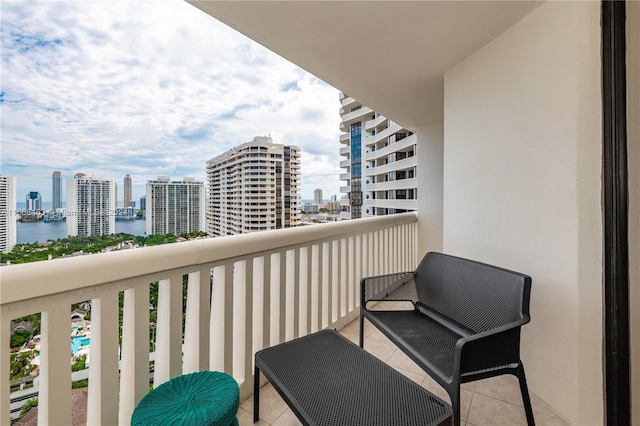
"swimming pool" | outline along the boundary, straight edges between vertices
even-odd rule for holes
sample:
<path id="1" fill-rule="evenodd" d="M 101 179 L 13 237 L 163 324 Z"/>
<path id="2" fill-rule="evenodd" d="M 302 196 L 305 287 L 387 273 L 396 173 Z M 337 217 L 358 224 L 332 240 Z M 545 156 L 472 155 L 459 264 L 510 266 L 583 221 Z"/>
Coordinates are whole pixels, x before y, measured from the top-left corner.
<path id="1" fill-rule="evenodd" d="M 76 336 L 71 338 L 71 352 L 74 356 L 79 350 L 79 349 L 85 346 L 89 346 L 90 344 L 90 337 L 78 336 Z"/>

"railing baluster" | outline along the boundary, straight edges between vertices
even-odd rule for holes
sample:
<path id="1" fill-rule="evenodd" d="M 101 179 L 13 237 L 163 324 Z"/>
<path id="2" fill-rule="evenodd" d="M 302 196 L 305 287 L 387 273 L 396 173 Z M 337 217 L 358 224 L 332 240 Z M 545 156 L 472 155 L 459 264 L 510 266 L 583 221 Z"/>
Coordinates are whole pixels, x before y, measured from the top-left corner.
<path id="1" fill-rule="evenodd" d="M 295 263 L 296 261 L 295 250 L 287 250 L 284 256 L 286 261 L 284 271 L 284 286 L 285 301 L 284 305 L 285 309 L 285 336 L 286 342 L 296 337 L 297 332 L 296 321 L 298 308 L 296 295 L 297 293 L 296 286 Z"/>
<path id="2" fill-rule="evenodd" d="M 331 255 L 330 251 L 331 247 L 331 243 L 327 241 L 322 243 L 322 255 L 320 263 L 322 271 L 321 277 L 322 279 L 322 320 L 321 325 L 323 329 L 329 326 L 329 319 L 331 314 L 330 303 L 331 300 L 329 280 L 331 271 L 330 265 L 331 261 Z"/>
<path id="3" fill-rule="evenodd" d="M 218 342 L 222 345 L 223 355 L 223 369 L 219 370 L 231 375 L 233 374 L 233 327 L 234 311 L 233 313 L 235 264 L 235 260 L 225 262 L 224 273 L 224 301 L 223 338 Z"/>
<path id="4" fill-rule="evenodd" d="M 129 424 L 134 408 L 149 390 L 149 285 L 145 282 L 138 282 L 135 286 L 124 291 L 123 321 L 122 328 L 122 342 L 121 359 L 119 424 Z"/>
<path id="5" fill-rule="evenodd" d="M 222 265 L 213 268 L 213 276 L 210 319 L 210 369 L 217 371 L 224 371 L 224 347 L 225 313 L 225 287 L 226 267 Z"/>
<path id="6" fill-rule="evenodd" d="M 335 323 L 339 317 L 339 289 L 340 263 L 339 250 L 340 240 L 333 240 L 331 243 L 331 263 L 330 267 L 331 273 L 331 306 L 330 317 L 331 319 L 330 324 Z"/>
<path id="7" fill-rule="evenodd" d="M 96 424 L 106 425 L 118 423 L 118 375 L 119 371 L 118 358 L 118 339 L 119 317 L 118 292 L 113 291 L 106 291 L 98 298 L 93 299 L 91 303 L 91 359 L 89 371 L 89 385 L 87 415 L 87 424 Z"/>
<path id="8" fill-rule="evenodd" d="M 51 300 L 48 310 L 41 313 L 41 346 L 40 359 L 38 421 L 38 425 L 64 425 L 71 424 L 71 394 L 70 343 L 70 304 L 63 301 Z"/>
<path id="9" fill-rule="evenodd" d="M 340 253 L 339 257 L 340 261 L 340 279 L 339 283 L 340 287 L 340 298 L 338 319 L 340 319 L 346 314 L 347 308 L 347 265 L 348 261 L 347 242 L 347 238 L 340 238 Z"/>
<path id="10" fill-rule="evenodd" d="M 251 324 L 252 328 L 252 338 L 251 347 L 254 353 L 264 348 L 265 329 L 263 325 L 265 321 L 264 308 L 265 288 L 266 282 L 264 270 L 265 256 L 259 256 L 252 259 L 253 267 L 253 275 L 248 283 L 252 288 L 253 295 L 251 303 L 252 320 Z M 251 361 L 251 369 L 253 369 L 253 356 Z"/>
<path id="11" fill-rule="evenodd" d="M 262 269 L 262 273 L 258 270 L 254 270 L 254 274 L 261 274 L 263 281 L 263 297 L 262 304 L 263 308 L 262 313 L 262 318 L 254 317 L 254 322 L 258 322 L 262 321 L 262 340 L 259 346 L 255 347 L 255 351 L 263 349 L 270 343 L 271 337 L 271 311 L 272 307 L 271 300 L 271 287 L 272 283 L 271 278 L 271 254 L 266 254 L 263 256 Z"/>
<path id="12" fill-rule="evenodd" d="M 352 283 L 351 286 L 355 295 L 354 298 L 354 308 L 360 307 L 360 288 L 359 284 L 360 280 L 363 276 L 363 271 L 362 267 L 363 261 L 363 252 L 362 248 L 363 244 L 363 236 L 357 235 L 355 238 L 355 278 Z"/>
<path id="13" fill-rule="evenodd" d="M 286 295 L 284 290 L 285 284 L 286 257 L 283 251 L 272 254 L 271 268 L 271 324 L 272 322 L 271 330 L 270 345 L 275 345 L 285 341 L 285 324 L 283 312 L 286 305 Z"/>
<path id="14" fill-rule="evenodd" d="M 321 265 L 321 249 L 322 243 L 311 245 L 311 257 L 310 274 L 311 288 L 310 292 L 311 296 L 309 299 L 310 307 L 310 329 L 312 333 L 318 331 L 322 322 L 322 318 L 323 302 L 320 290 L 321 274 L 322 270 Z"/>
<path id="15" fill-rule="evenodd" d="M 183 276 L 174 272 L 169 279 L 161 280 L 158 286 L 158 315 L 154 375 L 154 388 L 172 378 L 180 375 L 182 370 L 182 330 Z"/>
<path id="16" fill-rule="evenodd" d="M 238 356 L 243 358 L 243 368 L 242 381 L 240 388 L 242 398 L 247 397 L 252 394 L 253 388 L 253 344 L 253 318 L 254 312 L 252 308 L 254 295 L 253 290 L 254 264 L 254 258 L 250 257 L 245 260 L 245 272 L 244 279 L 242 283 L 244 287 L 244 297 L 241 301 L 244 312 L 242 316 L 244 323 L 244 330 L 242 330 L 243 337 L 242 341 L 243 345 L 237 349 L 239 350 Z"/>
<path id="17" fill-rule="evenodd" d="M 183 374 L 209 369 L 209 340 L 210 294 L 210 268 L 207 267 L 188 274 L 188 283 L 186 313 L 184 339 L 184 351 Z"/>
<path id="18" fill-rule="evenodd" d="M 308 247 L 301 247 L 297 250 L 296 263 L 297 273 L 295 276 L 297 280 L 296 286 L 298 303 L 296 304 L 298 307 L 298 314 L 296 318 L 298 322 L 297 335 L 298 337 L 308 335 L 309 317 L 308 301 L 309 297 L 309 270 Z"/>
<path id="19" fill-rule="evenodd" d="M 233 286 L 233 308 L 232 331 L 233 341 L 232 345 L 233 363 L 233 375 L 240 384 L 244 383 L 245 379 L 245 359 L 246 337 L 246 317 L 247 313 L 246 304 L 247 261 L 242 260 L 234 263 Z"/>
<path id="20" fill-rule="evenodd" d="M 354 243 L 355 237 L 352 236 L 348 238 L 347 237 L 346 241 L 348 249 L 346 258 L 348 259 L 347 272 L 347 279 L 345 283 L 347 287 L 347 300 L 346 307 L 344 314 L 354 309 L 355 304 L 354 297 L 354 291 L 355 271 L 355 241 Z"/>
<path id="21" fill-rule="evenodd" d="M 10 380 L 10 349 L 8 344 L 10 341 L 10 331 L 11 319 L 6 310 L 0 310 L 0 425 L 10 425 L 10 388 L 9 384 Z"/>

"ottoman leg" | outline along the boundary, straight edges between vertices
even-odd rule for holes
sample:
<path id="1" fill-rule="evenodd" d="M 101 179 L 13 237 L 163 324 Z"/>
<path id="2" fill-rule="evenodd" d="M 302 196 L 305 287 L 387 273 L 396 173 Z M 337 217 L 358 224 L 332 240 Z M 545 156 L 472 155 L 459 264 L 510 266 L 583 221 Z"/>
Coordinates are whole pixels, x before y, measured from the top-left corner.
<path id="1" fill-rule="evenodd" d="M 254 372 L 254 401 L 253 420 L 255 424 L 259 419 L 259 403 L 260 381 L 260 370 L 256 365 Z"/>

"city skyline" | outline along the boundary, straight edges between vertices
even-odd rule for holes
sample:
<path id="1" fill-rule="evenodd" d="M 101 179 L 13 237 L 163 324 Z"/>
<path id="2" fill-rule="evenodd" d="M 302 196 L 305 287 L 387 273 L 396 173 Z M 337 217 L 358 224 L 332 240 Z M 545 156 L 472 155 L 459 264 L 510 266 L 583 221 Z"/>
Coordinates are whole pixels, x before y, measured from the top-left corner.
<path id="1" fill-rule="evenodd" d="M 199 11 L 187 3 L 170 1 L 157 4 L 138 2 L 109 3 L 45 2 L 1 4 L 3 89 L 0 95 L 2 118 L 2 174 L 17 177 L 17 194 L 39 191 L 45 204 L 53 199 L 51 179 L 52 171 L 61 171 L 63 179 L 71 179 L 78 172 L 120 182 L 125 174 L 130 174 L 133 183 L 131 200 L 145 193 L 145 184 L 159 175 L 192 176 L 204 181 L 206 174 L 205 161 L 230 149 L 240 140 L 246 140 L 258 134 L 270 135 L 282 143 L 300 146 L 305 172 L 301 177 L 302 198 L 311 198 L 315 188 L 322 184 L 328 193 L 339 193 L 337 90 Z"/>

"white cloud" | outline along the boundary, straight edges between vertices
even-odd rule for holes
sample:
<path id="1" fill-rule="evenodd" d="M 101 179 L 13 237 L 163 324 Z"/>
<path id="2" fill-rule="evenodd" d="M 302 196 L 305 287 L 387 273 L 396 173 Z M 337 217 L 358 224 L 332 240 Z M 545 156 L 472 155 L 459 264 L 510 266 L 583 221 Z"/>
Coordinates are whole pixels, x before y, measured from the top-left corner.
<path id="1" fill-rule="evenodd" d="M 60 169 L 67 178 L 80 171 L 120 182 L 125 174 L 131 174 L 134 181 L 134 197 L 142 196 L 145 181 L 161 174 L 205 178 L 205 161 L 258 135 L 271 134 L 275 142 L 298 145 L 302 150 L 302 198 L 311 198 L 316 187 L 322 188 L 327 195 L 337 194 L 339 186 L 338 99 L 336 90 L 183 1 L 143 2 L 70 2 L 1 2 L 2 45 L 1 134 L 2 174 L 18 176 L 18 199 L 29 190 L 40 190 L 46 202 L 51 196 L 51 172 Z"/>

